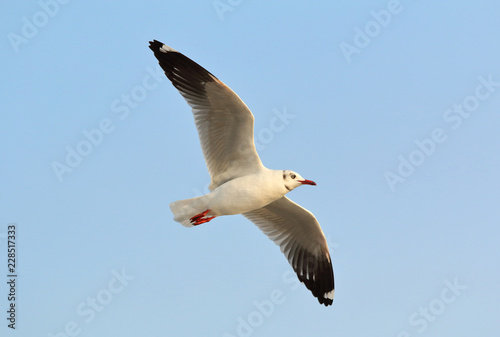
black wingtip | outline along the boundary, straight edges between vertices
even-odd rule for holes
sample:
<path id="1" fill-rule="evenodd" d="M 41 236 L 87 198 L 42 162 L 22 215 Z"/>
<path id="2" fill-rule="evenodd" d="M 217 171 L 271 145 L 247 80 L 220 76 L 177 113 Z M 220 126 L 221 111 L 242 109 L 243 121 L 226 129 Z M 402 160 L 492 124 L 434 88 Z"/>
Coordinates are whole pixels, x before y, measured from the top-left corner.
<path id="1" fill-rule="evenodd" d="M 294 268 L 299 280 L 310 290 L 314 297 L 316 297 L 319 303 L 328 306 L 333 304 L 334 292 L 335 286 L 333 268 L 329 254 L 323 258 L 317 259 L 319 258 L 311 255 L 304 258 L 302 268 Z M 313 276 L 306 271 L 312 271 Z"/>
<path id="2" fill-rule="evenodd" d="M 204 68 L 192 60 L 181 53 L 157 40 L 149 41 L 149 47 L 153 52 L 165 74 L 176 88 L 182 92 L 186 92 L 186 90 L 192 93 L 200 93 L 204 91 L 204 83 L 216 80 L 216 77 L 209 72 Z"/>
<path id="3" fill-rule="evenodd" d="M 323 297 L 319 297 L 317 298 L 319 303 L 325 305 L 327 307 L 333 304 L 333 299 L 328 298 L 324 297 L 327 294 L 324 294 Z M 333 296 L 334 289 L 331 290 Z"/>
<path id="4" fill-rule="evenodd" d="M 155 53 L 160 51 L 160 49 L 164 44 L 162 42 L 155 40 L 151 41 L 149 41 L 149 48 Z"/>

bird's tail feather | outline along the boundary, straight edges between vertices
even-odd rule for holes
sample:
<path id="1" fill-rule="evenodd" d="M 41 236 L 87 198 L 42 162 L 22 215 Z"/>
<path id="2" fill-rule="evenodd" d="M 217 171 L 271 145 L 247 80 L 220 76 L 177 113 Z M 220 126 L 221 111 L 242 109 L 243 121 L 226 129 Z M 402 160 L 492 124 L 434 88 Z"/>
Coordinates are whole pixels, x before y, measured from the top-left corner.
<path id="1" fill-rule="evenodd" d="M 210 199 L 210 195 L 204 195 L 199 197 L 188 199 L 181 200 L 173 202 L 169 205 L 171 210 L 174 215 L 174 220 L 180 223 L 186 227 L 192 227 L 193 225 L 190 220 L 193 217 L 203 212 L 208 209 L 208 204 Z"/>

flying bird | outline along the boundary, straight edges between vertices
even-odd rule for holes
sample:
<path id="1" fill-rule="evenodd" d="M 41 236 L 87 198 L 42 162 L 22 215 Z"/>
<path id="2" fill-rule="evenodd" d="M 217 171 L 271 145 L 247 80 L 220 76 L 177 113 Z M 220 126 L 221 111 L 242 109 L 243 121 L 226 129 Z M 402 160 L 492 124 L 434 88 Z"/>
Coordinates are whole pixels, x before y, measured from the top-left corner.
<path id="1" fill-rule="evenodd" d="M 332 264 L 326 239 L 318 222 L 312 213 L 295 203 L 284 195 L 301 185 L 317 185 L 313 181 L 305 179 L 292 170 L 272 170 L 265 167 L 260 160 L 254 144 L 254 116 L 238 95 L 216 77 L 194 61 L 170 47 L 154 39 L 149 46 L 167 77 L 191 107 L 198 133 L 203 153 L 211 179 L 209 187 L 211 192 L 199 197 L 172 202 L 170 207 L 176 221 L 187 227 L 191 227 L 206 223 L 219 216 L 241 214 L 257 225 L 261 231 L 279 246 L 300 280 L 322 304 L 326 306 L 333 304 L 334 290 L 334 280 Z"/>

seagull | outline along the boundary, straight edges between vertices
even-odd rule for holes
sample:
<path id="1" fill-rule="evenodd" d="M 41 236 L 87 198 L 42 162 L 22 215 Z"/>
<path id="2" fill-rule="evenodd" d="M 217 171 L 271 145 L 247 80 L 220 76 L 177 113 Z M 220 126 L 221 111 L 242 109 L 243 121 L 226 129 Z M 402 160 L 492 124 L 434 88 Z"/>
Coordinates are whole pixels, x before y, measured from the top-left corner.
<path id="1" fill-rule="evenodd" d="M 272 170 L 265 167 L 260 160 L 254 144 L 254 116 L 238 95 L 211 73 L 186 56 L 161 42 L 153 40 L 149 46 L 167 77 L 191 107 L 205 160 L 211 179 L 209 187 L 210 193 L 199 197 L 172 202 L 170 208 L 176 221 L 187 227 L 197 226 L 210 221 L 219 216 L 241 214 L 254 223 L 265 234 L 278 245 L 302 283 L 308 288 L 321 304 L 328 306 L 333 303 L 334 291 L 334 279 L 332 265 L 326 238 L 315 216 L 309 211 L 290 200 L 285 195 L 297 187 L 304 185 L 317 185 L 314 181 L 305 179 L 292 170 Z"/>

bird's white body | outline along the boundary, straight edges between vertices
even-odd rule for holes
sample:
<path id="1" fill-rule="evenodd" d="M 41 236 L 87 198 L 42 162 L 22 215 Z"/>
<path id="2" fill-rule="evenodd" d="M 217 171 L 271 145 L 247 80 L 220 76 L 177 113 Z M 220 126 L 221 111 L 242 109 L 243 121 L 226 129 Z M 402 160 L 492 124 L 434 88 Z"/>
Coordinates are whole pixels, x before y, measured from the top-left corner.
<path id="1" fill-rule="evenodd" d="M 264 168 L 258 172 L 233 179 L 223 184 L 210 193 L 213 195 L 209 203 L 208 208 L 212 211 L 207 214 L 217 215 L 215 216 L 224 215 L 241 214 L 263 207 L 276 200 L 284 196 L 288 191 L 284 186 L 282 182 L 282 171 L 268 169 Z"/>
<path id="2" fill-rule="evenodd" d="M 263 207 L 279 199 L 289 192 L 283 183 L 283 170 L 272 170 L 264 168 L 255 173 L 235 178 L 219 186 L 209 193 L 200 197 L 172 202 L 170 207 L 174 215 L 174 219 L 185 226 L 190 227 L 194 225 L 189 220 L 194 216 L 201 213 L 205 210 L 210 210 L 205 216 L 218 216 L 240 214 L 246 213 Z"/>

